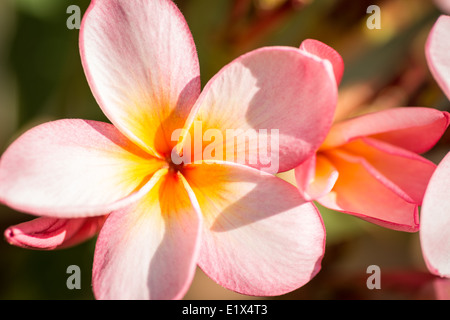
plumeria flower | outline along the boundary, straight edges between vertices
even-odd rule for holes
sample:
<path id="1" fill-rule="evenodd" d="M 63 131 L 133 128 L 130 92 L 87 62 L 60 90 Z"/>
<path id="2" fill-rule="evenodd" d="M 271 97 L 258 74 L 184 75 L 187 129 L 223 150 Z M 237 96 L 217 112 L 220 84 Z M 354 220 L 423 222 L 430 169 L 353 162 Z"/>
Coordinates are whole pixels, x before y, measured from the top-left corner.
<path id="1" fill-rule="evenodd" d="M 259 143 L 268 130 L 275 130 L 278 138 L 276 146 L 269 150 L 270 158 L 279 164 L 275 172 L 293 169 L 315 152 L 330 128 L 337 99 L 337 86 L 331 64 L 315 55 L 291 47 L 266 47 L 247 53 L 228 64 L 201 89 L 198 60 L 193 40 L 185 20 L 175 5 L 169 0 L 97 0 L 92 2 L 83 19 L 80 34 L 81 59 L 91 89 L 99 105 L 112 124 L 78 119 L 67 119 L 42 124 L 26 132 L 7 149 L 0 161 L 0 201 L 14 209 L 39 216 L 36 220 L 8 229 L 6 235 L 11 243 L 32 247 L 39 241 L 32 237 L 34 229 L 41 238 L 43 248 L 65 247 L 64 235 L 71 235 L 71 244 L 90 236 L 89 232 L 76 236 L 75 223 L 101 226 L 94 253 L 93 286 L 95 297 L 101 299 L 175 299 L 183 297 L 191 282 L 197 266 L 222 286 L 243 294 L 263 296 L 283 294 L 305 285 L 319 270 L 324 251 L 325 232 L 319 211 L 301 196 L 296 188 L 265 170 L 262 162 L 249 162 L 252 157 L 258 158 L 265 149 Z M 232 129 L 245 135 L 248 141 L 226 150 L 222 159 L 195 156 L 217 142 L 202 141 L 198 149 L 190 136 L 223 133 L 223 146 L 231 145 L 225 132 Z M 184 156 L 192 149 L 195 162 Z M 233 156 L 247 155 L 243 164 Z"/>
<path id="2" fill-rule="evenodd" d="M 450 199 L 449 195 L 450 185 L 450 153 L 448 153 L 440 163 L 437 168 L 432 177 L 427 188 L 421 210 L 421 223 L 420 236 L 423 255 L 427 266 L 430 272 L 439 276 L 450 278 Z M 450 41 L 448 37 L 450 30 L 450 16 L 443 15 L 438 19 L 429 35 L 426 46 L 426 56 L 430 70 L 439 85 L 450 101 Z"/>
<path id="3" fill-rule="evenodd" d="M 448 127 L 450 118 L 449 114 L 432 108 L 404 107 L 375 112 L 335 123 L 323 143 L 315 154 L 295 169 L 295 175 L 297 186 L 305 198 L 318 201 L 322 205 L 328 208 L 353 215 L 378 225 L 396 230 L 415 232 L 419 229 L 418 207 L 422 204 L 424 193 L 429 180 L 435 169 L 435 164 L 419 155 L 433 147 Z M 328 59 L 334 66 L 337 82 L 341 79 L 344 67 L 340 57 L 332 48 L 311 39 L 300 48 Z"/>

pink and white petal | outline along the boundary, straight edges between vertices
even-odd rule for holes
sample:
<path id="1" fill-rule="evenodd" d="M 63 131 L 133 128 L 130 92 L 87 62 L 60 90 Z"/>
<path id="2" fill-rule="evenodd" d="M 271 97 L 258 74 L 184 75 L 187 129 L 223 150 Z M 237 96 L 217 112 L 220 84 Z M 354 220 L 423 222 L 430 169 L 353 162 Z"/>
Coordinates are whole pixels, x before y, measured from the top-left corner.
<path id="1" fill-rule="evenodd" d="M 450 122 L 450 117 L 449 113 L 440 111 L 436 109 L 419 107 L 401 107 L 375 112 L 334 124 L 320 149 L 325 150 L 337 147 L 356 139 L 367 136 L 375 138 L 416 153 L 424 153 L 434 146 L 444 133 Z"/>
<path id="2" fill-rule="evenodd" d="M 100 230 L 107 216 L 100 216 L 98 217 L 67 219 L 60 219 L 56 218 L 40 217 L 33 220 L 9 227 L 4 234 L 5 238 L 10 244 L 28 249 L 47 250 L 66 248 L 83 242 L 95 236 Z"/>
<path id="3" fill-rule="evenodd" d="M 252 51 L 238 58 L 226 66 L 208 82 L 193 110 L 185 127 L 190 129 L 190 136 L 198 141 L 207 130 L 218 131 L 223 138 L 208 144 L 209 148 L 215 144 L 223 153 L 222 159 L 213 159 L 246 164 L 273 173 L 285 171 L 293 169 L 309 157 L 323 141 L 331 125 L 337 101 L 337 87 L 330 62 L 297 49 L 288 47 L 267 47 Z M 203 147 L 193 151 L 193 159 L 209 159 L 202 154 L 206 146 L 204 142 Z"/>
<path id="4" fill-rule="evenodd" d="M 443 12 L 447 14 L 450 14 L 450 0 L 433 0 L 433 1 L 439 9 Z"/>
<path id="5" fill-rule="evenodd" d="M 339 173 L 330 161 L 324 156 L 318 154 L 314 157 L 312 157 L 295 169 L 295 175 L 298 188 L 306 200 L 315 200 L 324 196 L 331 191 L 338 178 Z"/>
<path id="6" fill-rule="evenodd" d="M 380 175 L 384 176 L 403 191 L 412 201 L 418 205 L 422 204 L 424 194 L 427 185 L 436 167 L 434 163 L 410 151 L 395 146 L 376 139 L 368 138 L 362 138 L 353 141 L 343 146 L 342 149 L 364 158 L 367 163 L 376 170 L 375 176 Z"/>
<path id="7" fill-rule="evenodd" d="M 373 223 L 388 228 L 401 231 L 412 232 L 418 231 L 419 226 L 418 211 L 418 207 L 406 193 L 393 183 L 381 174 L 366 161 L 360 157 L 350 155 L 342 151 L 331 151 L 326 154 L 328 158 L 339 172 L 339 177 L 334 186 L 332 191 L 325 196 L 317 200 L 321 204 L 327 208 L 356 216 Z"/>
<path id="8" fill-rule="evenodd" d="M 423 255 L 430 272 L 436 275 L 450 278 L 450 199 L 449 195 L 450 183 L 450 152 L 439 164 L 428 185 L 421 210 L 421 216 L 420 221 L 421 223 L 420 236 Z"/>
<path id="9" fill-rule="evenodd" d="M 171 141 L 172 131 L 183 127 L 185 121 L 200 92 L 199 64 L 194 42 L 186 21 L 174 3 L 169 0 L 97 0 L 92 2 L 84 17 L 80 32 L 80 51 L 84 69 L 91 89 L 98 103 L 111 122 L 124 134 L 140 146 L 161 156 L 170 155 L 170 151 L 177 141 Z"/>
<path id="10" fill-rule="evenodd" d="M 136 197 L 136 193 L 143 187 L 153 173 L 162 166 L 162 162 L 141 150 L 111 125 L 106 123 L 82 120 L 60 120 L 40 125 L 24 133 L 5 151 L 0 160 L 0 202 L 20 211 L 56 218 L 77 218 L 107 214 L 113 210 L 126 205 Z"/>
<path id="11" fill-rule="evenodd" d="M 226 288 L 243 294 L 261 296 L 280 295 L 301 287 L 312 279 L 319 271 L 324 252 L 325 236 L 324 226 L 319 213 L 312 203 L 305 201 L 294 186 L 279 178 L 239 164 L 234 164 L 205 162 L 201 164 L 190 165 L 182 172 L 196 196 L 204 217 L 204 230 L 199 265 L 205 273 L 215 281 Z"/>
<path id="12" fill-rule="evenodd" d="M 101 231 L 97 243 L 94 257 L 93 276 L 93 288 L 97 299 L 181 299 L 187 291 L 195 272 L 200 244 L 201 216 L 195 198 L 181 174 L 173 174 L 163 169 L 154 174 L 152 181 L 153 187 L 146 197 L 129 207 L 110 214 Z"/>
<path id="13" fill-rule="evenodd" d="M 445 94 L 450 100 L 450 58 L 448 54 L 450 51 L 450 41 L 448 37 L 450 30 L 450 16 L 441 15 L 437 20 L 428 37 L 425 49 L 427 61 L 431 72 L 437 82 Z M 450 9 L 450 2 L 447 2 L 447 5 Z"/>
<path id="14" fill-rule="evenodd" d="M 331 47 L 317 40 L 313 39 L 307 39 L 302 42 L 299 49 L 304 51 L 317 56 L 322 59 L 328 60 L 332 64 L 337 84 L 340 84 L 344 71 L 344 63 L 342 58 L 340 54 Z"/>

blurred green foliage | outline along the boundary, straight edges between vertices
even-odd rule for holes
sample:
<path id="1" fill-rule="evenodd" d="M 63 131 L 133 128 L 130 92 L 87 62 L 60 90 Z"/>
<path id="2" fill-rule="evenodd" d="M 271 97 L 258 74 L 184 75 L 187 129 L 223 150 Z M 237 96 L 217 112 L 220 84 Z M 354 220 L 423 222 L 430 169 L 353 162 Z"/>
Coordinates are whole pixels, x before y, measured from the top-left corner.
<path id="1" fill-rule="evenodd" d="M 258 47 L 273 45 L 299 46 L 305 38 L 315 38 L 332 46 L 343 56 L 346 68 L 342 84 L 340 105 L 347 116 L 364 112 L 402 105 L 432 106 L 449 111 L 449 103 L 428 72 L 423 53 L 425 39 L 439 12 L 429 0 L 390 0 L 386 1 L 312 0 L 307 1 L 279 0 L 177 0 L 177 4 L 187 20 L 197 46 L 203 85 L 226 64 L 243 53 Z M 0 151 L 2 151 L 23 131 L 39 123 L 59 118 L 79 118 L 108 121 L 97 105 L 88 87 L 80 61 L 78 47 L 78 31 L 66 28 L 67 6 L 76 4 L 83 14 L 89 5 L 89 0 L 8 0 L 0 2 Z M 418 243 L 418 235 L 386 230 L 349 216 L 321 208 L 327 231 L 328 242 L 322 270 L 308 285 L 282 298 L 328 299 L 359 298 L 411 298 L 413 294 L 408 286 L 394 293 L 385 291 L 379 293 L 366 291 L 364 274 L 367 266 L 375 263 L 384 270 L 399 269 L 414 273 L 425 271 Z M 4 241 L 0 242 L 0 299 L 93 299 L 91 287 L 91 273 L 95 239 L 70 249 L 46 252 L 26 250 L 10 246 Z M 224 298 L 239 299 L 244 297 L 221 289 L 204 278 L 200 271 L 186 298 Z M 29 220 L 30 216 L 0 206 L 0 227 L 4 231 L 8 226 Z M 367 17 L 366 8 L 372 4 L 380 5 L 382 15 L 382 30 L 368 30 L 365 24 Z M 82 290 L 68 290 L 66 286 L 67 267 L 73 263 L 81 267 Z M 437 163 L 449 149 L 450 140 L 447 134 L 427 156 Z M 364 279 L 355 280 L 356 274 Z"/>

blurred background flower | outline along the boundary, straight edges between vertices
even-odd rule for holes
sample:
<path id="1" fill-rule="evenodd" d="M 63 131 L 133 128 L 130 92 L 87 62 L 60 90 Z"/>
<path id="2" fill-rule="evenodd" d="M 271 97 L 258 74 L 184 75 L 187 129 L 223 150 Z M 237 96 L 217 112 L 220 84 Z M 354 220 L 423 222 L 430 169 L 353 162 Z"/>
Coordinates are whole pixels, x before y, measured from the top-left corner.
<path id="1" fill-rule="evenodd" d="M 336 121 L 372 111 L 401 106 L 425 106 L 450 111 L 450 103 L 431 76 L 425 60 L 424 47 L 428 33 L 441 11 L 431 0 L 359 0 L 177 0 L 176 3 L 185 16 L 195 40 L 199 56 L 203 85 L 226 64 L 243 53 L 262 46 L 277 45 L 299 46 L 304 39 L 313 38 L 330 45 L 342 55 L 345 65 L 344 76 L 341 83 Z M 78 30 L 65 27 L 70 14 L 65 13 L 69 5 L 78 5 L 83 14 L 89 5 L 89 0 L 7 0 L 0 2 L 0 153 L 21 133 L 42 122 L 64 118 L 79 118 L 107 121 L 94 99 L 87 84 L 80 61 L 78 46 Z M 449 297 L 449 280 L 438 279 L 428 273 L 421 253 L 418 233 L 407 233 L 385 229 L 350 216 L 334 212 L 320 207 L 327 230 L 327 246 L 321 272 L 307 285 L 278 299 L 431 299 Z M 9 245 L 6 241 L 0 241 L 0 299 L 92 299 L 91 280 L 92 261 L 95 239 L 76 247 L 49 252 L 26 250 Z M 217 285 L 199 270 L 186 299 L 242 299 L 251 298 L 228 291 Z M 29 220 L 29 216 L 0 205 L 0 229 Z M 448 131 L 438 144 L 424 156 L 437 164 L 450 149 L 450 134 Z M 81 268 L 81 290 L 70 290 L 66 288 L 67 267 L 74 264 Z M 367 269 L 371 265 L 379 265 L 381 272 L 381 290 L 369 290 L 366 285 Z M 381 29 L 370 29 L 365 25 L 369 15 L 366 11 L 371 4 L 381 8 Z M 290 172 L 280 175 L 294 184 L 293 174 Z"/>

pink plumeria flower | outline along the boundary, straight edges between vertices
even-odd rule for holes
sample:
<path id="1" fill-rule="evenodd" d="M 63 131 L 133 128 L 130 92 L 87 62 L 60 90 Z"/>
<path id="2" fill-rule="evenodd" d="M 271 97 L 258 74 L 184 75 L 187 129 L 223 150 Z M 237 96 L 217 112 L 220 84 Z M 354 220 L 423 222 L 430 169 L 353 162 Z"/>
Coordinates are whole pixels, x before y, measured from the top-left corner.
<path id="1" fill-rule="evenodd" d="M 176 299 L 184 296 L 192 280 L 197 265 L 220 285 L 243 294 L 263 296 L 284 294 L 305 284 L 318 273 L 324 252 L 325 230 L 319 213 L 312 203 L 306 202 L 295 187 L 275 176 L 262 170 L 261 165 L 203 158 L 194 162 L 175 163 L 177 151 L 190 149 L 186 132 L 191 132 L 193 125 L 200 122 L 205 133 L 210 128 L 224 132 L 229 129 L 251 130 L 256 140 L 261 130 L 277 129 L 279 133 L 277 160 L 280 171 L 293 169 L 312 154 L 322 142 L 330 128 L 337 99 L 337 87 L 330 62 L 312 54 L 289 47 L 269 47 L 256 50 L 237 58 L 212 78 L 201 93 L 198 60 L 193 40 L 185 20 L 175 5 L 169 0 L 98 0 L 92 2 L 84 17 L 80 33 L 80 49 L 83 66 L 91 89 L 99 105 L 112 123 L 71 119 L 45 123 L 25 133 L 9 147 L 0 160 L 0 201 L 14 209 L 50 219 L 83 219 L 108 215 L 98 236 L 94 257 L 93 288 L 96 299 Z M 245 144 L 237 146 L 236 154 L 259 155 L 259 148 L 247 148 Z M 22 227 L 15 234 L 32 234 L 33 228 Z M 50 234 L 45 225 L 36 223 L 42 234 Z M 185 128 L 179 139 L 173 140 L 173 132 Z M 64 239 L 57 238 L 57 246 L 64 245 Z M 26 238 L 27 245 L 36 241 Z"/>
<path id="2" fill-rule="evenodd" d="M 450 186 L 450 154 L 449 152 L 439 164 L 430 181 L 426 191 L 421 212 L 421 223 L 420 236 L 423 255 L 430 273 L 440 276 L 450 278 L 450 198 L 449 194 Z M 426 46 L 426 56 L 431 72 L 443 91 L 450 100 L 450 41 L 449 37 L 450 29 L 450 16 L 443 16 L 438 19 L 429 35 Z"/>
<path id="3" fill-rule="evenodd" d="M 328 208 L 353 215 L 378 225 L 396 230 L 415 232 L 419 229 L 418 207 L 421 206 L 426 186 L 437 165 L 419 155 L 433 147 L 448 127 L 450 118 L 449 113 L 430 108 L 406 107 L 386 110 L 372 113 L 335 123 L 332 127 L 326 139 L 315 154 L 295 169 L 296 182 L 301 192 L 307 199 L 316 200 L 322 205 Z M 328 58 L 334 67 L 338 82 L 343 72 L 343 61 L 334 50 L 311 39 L 302 49 Z"/>

